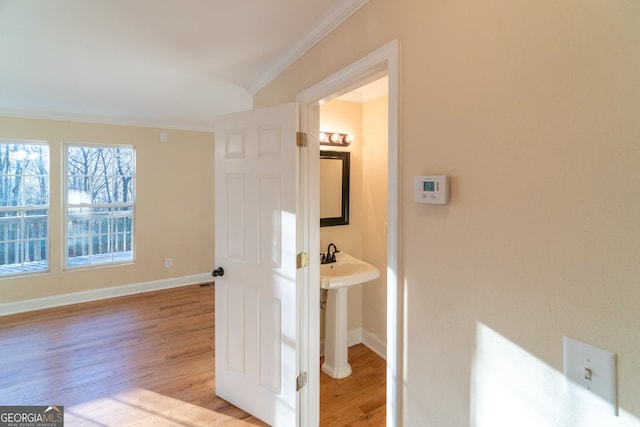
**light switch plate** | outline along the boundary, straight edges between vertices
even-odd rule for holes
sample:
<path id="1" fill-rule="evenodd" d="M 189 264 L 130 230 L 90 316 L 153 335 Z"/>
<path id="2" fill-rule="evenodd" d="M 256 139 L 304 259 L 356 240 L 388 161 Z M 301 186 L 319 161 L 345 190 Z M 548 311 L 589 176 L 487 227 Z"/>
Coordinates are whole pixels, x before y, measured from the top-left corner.
<path id="1" fill-rule="evenodd" d="M 601 407 L 613 414 L 618 416 L 616 373 L 616 354 L 565 336 L 563 337 L 564 373 L 568 392 L 577 397 Z"/>

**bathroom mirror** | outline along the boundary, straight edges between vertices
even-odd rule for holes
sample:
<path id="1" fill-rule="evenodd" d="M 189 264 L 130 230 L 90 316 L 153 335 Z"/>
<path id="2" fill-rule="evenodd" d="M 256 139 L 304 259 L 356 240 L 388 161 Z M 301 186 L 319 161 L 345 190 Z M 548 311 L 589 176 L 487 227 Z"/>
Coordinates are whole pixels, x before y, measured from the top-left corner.
<path id="1" fill-rule="evenodd" d="M 345 225 L 349 224 L 349 200 L 350 166 L 350 152 L 342 151 L 326 151 L 320 150 L 320 227 L 327 226 Z"/>

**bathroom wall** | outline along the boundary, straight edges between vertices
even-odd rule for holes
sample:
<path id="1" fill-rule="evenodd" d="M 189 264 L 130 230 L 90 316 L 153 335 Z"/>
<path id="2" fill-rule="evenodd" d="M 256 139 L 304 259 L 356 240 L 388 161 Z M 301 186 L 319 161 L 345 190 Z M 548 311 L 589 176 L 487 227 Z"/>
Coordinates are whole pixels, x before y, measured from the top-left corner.
<path id="1" fill-rule="evenodd" d="M 363 102 L 335 99 L 322 105 L 320 111 L 320 121 L 322 130 L 353 134 L 354 142 L 347 148 L 337 149 L 351 151 L 351 207 L 350 224 L 345 226 L 321 227 L 321 247 L 324 252 L 329 242 L 334 242 L 341 249 L 376 266 L 381 272 L 381 277 L 367 284 L 350 288 L 349 293 L 349 330 L 362 328 L 364 333 L 383 343 L 386 339 L 386 253 L 387 249 L 385 227 L 387 217 L 387 95 Z"/>
<path id="2" fill-rule="evenodd" d="M 385 95 L 363 102 L 363 147 L 362 151 L 363 177 L 363 188 L 364 232 L 363 236 L 364 248 L 364 258 L 380 270 L 380 277 L 363 287 L 362 314 L 363 329 L 370 334 L 369 338 L 386 344 L 386 337 L 387 247 L 387 237 L 386 233 L 388 192 L 387 180 L 388 162 L 388 96 Z"/>
<path id="3" fill-rule="evenodd" d="M 348 225 L 320 227 L 320 252 L 326 252 L 328 244 L 332 242 L 340 249 L 358 258 L 364 257 L 364 237 L 365 218 L 362 200 L 363 187 L 362 174 L 362 149 L 363 145 L 362 128 L 363 121 L 362 116 L 362 103 L 335 99 L 320 106 L 320 131 L 330 131 L 349 134 L 353 135 L 353 141 L 349 147 L 327 147 L 334 151 L 350 151 L 350 212 Z M 348 330 L 356 330 L 362 327 L 362 286 L 354 286 L 348 290 Z M 324 338 L 324 312 L 321 312 L 321 338 Z"/>

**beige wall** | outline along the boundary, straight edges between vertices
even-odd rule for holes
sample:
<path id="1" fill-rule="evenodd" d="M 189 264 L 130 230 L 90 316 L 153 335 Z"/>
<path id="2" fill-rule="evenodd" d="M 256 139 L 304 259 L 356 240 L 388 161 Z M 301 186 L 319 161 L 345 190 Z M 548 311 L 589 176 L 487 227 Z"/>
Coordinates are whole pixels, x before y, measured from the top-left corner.
<path id="1" fill-rule="evenodd" d="M 362 316 L 363 328 L 381 340 L 386 341 L 386 325 L 387 237 L 385 230 L 387 219 L 388 187 L 387 183 L 388 157 L 388 96 L 381 96 L 363 103 L 363 192 L 361 196 L 363 200 L 365 231 L 363 236 L 364 250 L 364 259 L 377 267 L 380 271 L 380 277 L 363 287 Z"/>
<path id="2" fill-rule="evenodd" d="M 357 257 L 363 257 L 363 246 L 364 214 L 361 195 L 363 191 L 362 174 L 362 148 L 363 144 L 362 131 L 362 103 L 336 99 L 321 105 L 320 110 L 320 128 L 324 131 L 344 133 L 353 135 L 353 143 L 348 147 L 329 147 L 334 151 L 350 151 L 350 212 L 348 225 L 323 227 L 320 228 L 320 252 L 326 252 L 329 243 L 334 242 L 338 249 Z M 362 286 L 350 287 L 348 293 L 348 329 L 351 330 L 362 327 Z M 321 321 L 324 325 L 324 310 L 321 314 Z M 321 328 L 321 339 L 323 336 L 324 328 Z"/>
<path id="3" fill-rule="evenodd" d="M 212 268 L 214 246 L 213 165 L 214 154 L 213 133 L 171 130 L 167 130 L 168 142 L 159 142 L 161 129 L 19 118 L 0 117 L 0 139 L 41 140 L 49 143 L 51 155 L 50 251 L 50 273 L 25 277 L 0 279 L 0 303 L 4 303 L 130 284 L 205 273 Z M 63 218 L 61 168 L 64 142 L 83 142 L 134 146 L 136 151 L 135 260 L 134 264 L 63 272 Z M 164 258 L 173 258 L 173 268 L 164 268 Z"/>
<path id="4" fill-rule="evenodd" d="M 518 2 L 495 0 L 480 2 L 431 0 L 373 0 L 255 96 L 256 107 L 293 100 L 298 93 L 397 37 L 401 47 L 401 113 L 400 118 L 402 257 L 405 291 L 405 377 L 399 380 L 404 389 L 405 426 L 585 425 L 640 426 L 640 346 L 638 342 L 640 294 L 640 87 L 640 3 L 630 0 L 586 0 Z M 563 334 L 617 353 L 620 417 L 601 420 L 563 390 L 560 379 Z M 413 175 L 448 174 L 452 180 L 451 202 L 445 206 L 417 205 L 411 197 Z"/>

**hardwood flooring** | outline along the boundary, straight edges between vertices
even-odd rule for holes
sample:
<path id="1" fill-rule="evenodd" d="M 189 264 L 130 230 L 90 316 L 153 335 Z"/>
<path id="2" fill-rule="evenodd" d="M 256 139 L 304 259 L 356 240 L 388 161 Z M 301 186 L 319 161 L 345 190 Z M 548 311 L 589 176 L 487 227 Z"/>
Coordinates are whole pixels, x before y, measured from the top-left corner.
<path id="1" fill-rule="evenodd" d="M 333 379 L 321 371 L 320 392 L 320 412 L 321 426 L 359 426 L 378 427 L 386 425 L 386 361 L 362 344 L 359 344 L 349 348 L 349 362 L 353 371 L 351 375 L 343 379 Z"/>
<path id="2" fill-rule="evenodd" d="M 173 289 L 7 316 L 0 317 L 0 405 L 64 405 L 66 426 L 266 426 L 263 422 L 214 395 L 214 287 L 187 286 Z M 350 348 L 350 362 L 355 373 L 344 380 L 335 380 L 321 374 L 321 426 L 385 426 L 385 362 L 363 345 Z"/>

